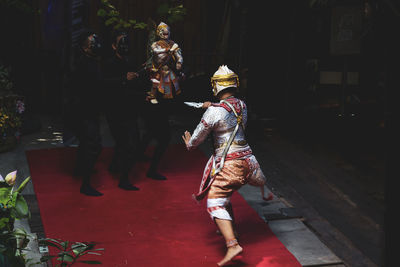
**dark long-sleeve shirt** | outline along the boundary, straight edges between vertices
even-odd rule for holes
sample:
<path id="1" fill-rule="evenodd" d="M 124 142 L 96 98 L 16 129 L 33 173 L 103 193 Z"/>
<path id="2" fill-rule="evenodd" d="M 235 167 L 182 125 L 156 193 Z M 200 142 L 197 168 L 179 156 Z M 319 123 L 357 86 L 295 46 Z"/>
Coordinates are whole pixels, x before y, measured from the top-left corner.
<path id="1" fill-rule="evenodd" d="M 143 82 L 142 76 L 131 80 L 127 80 L 127 72 L 135 72 L 134 67 L 130 64 L 129 60 L 124 60 L 114 55 L 105 62 L 103 70 L 104 93 L 107 100 L 107 105 L 106 109 L 110 112 L 115 112 L 122 115 L 126 113 L 133 112 L 134 108 L 140 108 L 137 106 L 145 101 L 146 86 Z"/>
<path id="2" fill-rule="evenodd" d="M 70 94 L 74 108 L 78 109 L 79 114 L 83 115 L 88 114 L 97 114 L 101 111 L 103 103 L 103 90 L 102 85 L 103 83 L 102 78 L 101 67 L 99 59 L 93 58 L 83 55 L 82 55 L 75 61 L 75 69 L 71 72 Z"/>

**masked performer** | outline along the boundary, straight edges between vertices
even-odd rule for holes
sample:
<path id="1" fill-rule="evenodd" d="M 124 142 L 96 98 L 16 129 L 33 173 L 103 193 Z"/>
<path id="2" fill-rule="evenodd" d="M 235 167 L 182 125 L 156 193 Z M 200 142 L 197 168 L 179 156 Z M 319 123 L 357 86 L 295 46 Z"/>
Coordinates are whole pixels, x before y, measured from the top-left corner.
<path id="1" fill-rule="evenodd" d="M 79 41 L 79 54 L 75 64 L 76 68 L 72 71 L 71 78 L 71 87 L 72 99 L 71 104 L 74 111 L 77 136 L 79 140 L 79 145 L 77 151 L 75 171 L 75 175 L 83 177 L 80 193 L 91 196 L 101 196 L 102 193 L 93 188 L 90 183 L 91 176 L 94 171 L 94 166 L 102 149 L 99 117 L 102 104 L 101 97 L 102 79 L 100 64 L 100 54 L 101 44 L 97 35 L 93 31 L 85 30 L 81 35 Z"/>
<path id="2" fill-rule="evenodd" d="M 264 191 L 265 177 L 251 149 L 246 141 L 244 132 L 247 120 L 247 109 L 244 102 L 235 97 L 236 90 L 239 85 L 239 80 L 237 75 L 226 66 L 222 65 L 215 73 L 211 79 L 214 95 L 221 101 L 217 103 L 204 102 L 203 108 L 207 108 L 200 122 L 194 131 L 192 136 L 187 130 L 182 137 L 188 150 L 192 150 L 205 140 L 210 133 L 213 133 L 215 151 L 209 160 L 204 171 L 202 181 L 199 192 L 194 196 L 198 201 L 202 199 L 208 194 L 207 201 L 207 210 L 217 226 L 219 231 L 223 236 L 225 240 L 227 248 L 227 252 L 225 256 L 217 265 L 223 266 L 237 255 L 242 252 L 242 248 L 239 244 L 235 235 L 233 220 L 233 211 L 230 202 L 230 198 L 235 191 L 245 184 L 260 186 L 263 199 L 270 200 L 264 197 Z"/>
<path id="3" fill-rule="evenodd" d="M 149 68 L 152 83 L 152 87 L 148 97 L 152 103 L 157 103 L 157 94 L 161 94 L 161 97 L 165 99 L 171 99 L 180 94 L 181 92 L 179 85 L 179 81 L 181 74 L 183 59 L 181 50 L 176 42 L 170 40 L 170 29 L 168 25 L 162 22 L 157 26 L 157 35 L 159 40 L 151 44 L 151 60 Z"/>
<path id="4" fill-rule="evenodd" d="M 167 180 L 165 176 L 159 173 L 158 168 L 160 162 L 168 146 L 171 137 L 170 128 L 169 117 L 177 104 L 176 99 L 181 92 L 179 82 L 183 75 L 182 69 L 183 59 L 180 48 L 174 41 L 170 40 L 170 29 L 167 24 L 161 22 L 155 30 L 159 40 L 151 44 L 151 55 L 150 59 L 147 63 L 146 69 L 148 70 L 149 77 L 152 83 L 151 88 L 146 98 L 147 102 L 144 106 L 142 116 L 144 120 L 146 130 L 141 141 L 141 145 L 140 154 L 143 154 L 152 140 L 155 139 L 157 143 L 151 160 L 150 166 L 147 172 L 147 177 L 157 180 Z"/>
<path id="5" fill-rule="evenodd" d="M 143 93 L 141 93 L 137 83 L 138 73 L 134 71 L 130 63 L 129 52 L 129 39 L 127 33 L 123 32 L 114 32 L 112 47 L 114 54 L 104 63 L 104 83 L 106 87 L 105 93 L 108 100 L 108 104 L 105 109 L 105 113 L 111 134 L 115 142 L 114 153 L 109 169 L 110 173 L 119 173 L 120 177 L 119 187 L 125 190 L 138 190 L 139 188 L 131 184 L 129 180 L 129 173 L 133 163 L 134 163 L 139 141 L 138 118 L 138 111 L 145 98 L 144 90 L 142 89 Z"/>

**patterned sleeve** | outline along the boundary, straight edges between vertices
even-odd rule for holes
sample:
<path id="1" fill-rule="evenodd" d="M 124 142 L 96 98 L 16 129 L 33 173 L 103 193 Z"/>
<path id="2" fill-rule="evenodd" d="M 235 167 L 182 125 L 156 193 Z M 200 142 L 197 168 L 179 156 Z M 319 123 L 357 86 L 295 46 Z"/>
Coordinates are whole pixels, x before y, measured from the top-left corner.
<path id="1" fill-rule="evenodd" d="M 215 124 L 215 107 L 209 107 L 204 113 L 200 122 L 197 126 L 192 135 L 187 146 L 189 150 L 195 148 L 203 142 L 210 133 L 212 130 Z"/>
<path id="2" fill-rule="evenodd" d="M 182 64 L 183 64 L 183 58 L 181 49 L 178 47 L 174 52 L 174 54 L 176 58 L 176 62 L 178 62 Z"/>

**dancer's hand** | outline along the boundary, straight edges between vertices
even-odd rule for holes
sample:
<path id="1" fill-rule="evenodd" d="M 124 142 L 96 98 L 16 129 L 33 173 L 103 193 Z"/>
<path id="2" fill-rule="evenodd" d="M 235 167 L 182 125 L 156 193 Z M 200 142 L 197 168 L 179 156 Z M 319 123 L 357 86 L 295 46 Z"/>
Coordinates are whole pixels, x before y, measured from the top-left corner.
<path id="1" fill-rule="evenodd" d="M 157 103 L 156 98 L 155 93 L 154 93 L 151 91 L 147 92 L 146 91 L 146 96 L 145 98 L 147 102 L 149 102 L 156 101 Z"/>
<path id="2" fill-rule="evenodd" d="M 191 138 L 191 134 L 187 131 L 186 132 L 185 130 L 184 135 L 182 135 L 182 138 L 185 143 L 187 148 L 188 148 L 188 145 Z"/>
<path id="3" fill-rule="evenodd" d="M 207 101 L 203 103 L 202 108 L 205 109 L 207 109 L 210 105 L 211 107 L 211 102 Z"/>
<path id="4" fill-rule="evenodd" d="M 127 77 L 126 75 L 127 80 L 132 80 L 138 77 L 139 76 L 138 73 L 134 72 L 127 72 Z"/>

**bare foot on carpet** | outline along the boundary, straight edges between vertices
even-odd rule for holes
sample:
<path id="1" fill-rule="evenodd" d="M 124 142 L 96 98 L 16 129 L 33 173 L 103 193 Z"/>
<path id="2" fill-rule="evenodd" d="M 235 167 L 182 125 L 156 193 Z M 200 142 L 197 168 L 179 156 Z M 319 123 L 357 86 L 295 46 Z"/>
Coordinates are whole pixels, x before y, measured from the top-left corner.
<path id="1" fill-rule="evenodd" d="M 228 248 L 225 257 L 221 261 L 217 263 L 218 266 L 222 266 L 229 262 L 230 261 L 236 256 L 240 254 L 243 250 L 243 248 L 238 244 Z"/>
<path id="2" fill-rule="evenodd" d="M 266 197 L 263 196 L 263 200 L 266 201 L 274 200 L 273 199 L 274 197 L 272 193 L 270 192 L 268 196 Z"/>

